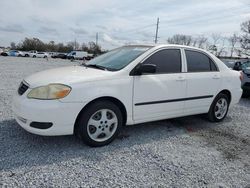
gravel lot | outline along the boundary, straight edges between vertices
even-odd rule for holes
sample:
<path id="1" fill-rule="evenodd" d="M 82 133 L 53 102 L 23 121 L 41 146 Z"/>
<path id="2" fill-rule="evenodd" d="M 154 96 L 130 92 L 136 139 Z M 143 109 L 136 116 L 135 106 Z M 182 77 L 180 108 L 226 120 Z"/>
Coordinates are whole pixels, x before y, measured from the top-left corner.
<path id="1" fill-rule="evenodd" d="M 126 127 L 115 141 L 107 146 L 99 148 L 91 148 L 83 144 L 73 136 L 49 137 L 43 137 L 31 134 L 25 131 L 14 121 L 11 106 L 12 96 L 23 77 L 35 72 L 49 68 L 77 64 L 66 60 L 50 60 L 28 58 L 0 57 L 0 176 L 0 187 L 127 187 L 241 187 L 245 188 L 250 186 L 250 99 L 242 99 L 239 104 L 233 107 L 230 111 L 227 118 L 221 123 L 210 123 L 202 116 L 195 116 L 168 120 Z"/>

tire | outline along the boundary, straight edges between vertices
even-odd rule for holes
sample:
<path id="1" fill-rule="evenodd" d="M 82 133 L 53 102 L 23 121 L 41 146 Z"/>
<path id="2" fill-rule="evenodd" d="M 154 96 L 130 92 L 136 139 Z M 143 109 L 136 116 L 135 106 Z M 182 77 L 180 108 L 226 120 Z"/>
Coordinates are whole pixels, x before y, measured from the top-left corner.
<path id="1" fill-rule="evenodd" d="M 25 57 L 29 57 L 29 55 L 27 54 L 25 54 Z"/>
<path id="2" fill-rule="evenodd" d="M 44 56 L 44 58 L 47 58 L 47 56 Z"/>
<path id="3" fill-rule="evenodd" d="M 84 143 L 90 146 L 94 147 L 98 147 L 106 145 L 110 143 L 116 138 L 119 133 L 122 126 L 123 122 L 122 114 L 118 106 L 117 106 L 113 103 L 109 101 L 104 100 L 102 101 L 98 101 L 92 104 L 85 110 L 81 113 L 77 123 L 77 127 L 76 134 L 81 138 Z"/>
<path id="4" fill-rule="evenodd" d="M 36 55 L 33 55 L 33 58 L 36 58 Z"/>
<path id="5" fill-rule="evenodd" d="M 229 98 L 226 94 L 220 93 L 215 97 L 215 98 L 211 106 L 210 107 L 208 114 L 208 117 L 209 121 L 214 122 L 218 122 L 223 121 L 227 114 L 230 103 Z"/>
<path id="6" fill-rule="evenodd" d="M 23 56 L 19 54 L 18 57 L 22 57 Z"/>

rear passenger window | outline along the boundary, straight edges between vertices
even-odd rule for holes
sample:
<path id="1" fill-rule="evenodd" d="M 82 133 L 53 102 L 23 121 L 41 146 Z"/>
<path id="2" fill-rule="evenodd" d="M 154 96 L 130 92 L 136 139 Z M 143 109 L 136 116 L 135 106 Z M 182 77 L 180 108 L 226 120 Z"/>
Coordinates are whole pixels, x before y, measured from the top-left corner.
<path id="1" fill-rule="evenodd" d="M 157 52 L 152 55 L 142 63 L 145 64 L 152 64 L 156 65 L 156 74 L 159 73 L 177 73 L 181 72 L 181 53 L 179 49 L 166 49 Z"/>
<path id="2" fill-rule="evenodd" d="M 185 50 L 186 57 L 187 61 L 187 66 L 188 72 L 202 72 L 217 71 L 217 69 L 213 61 L 206 55 L 202 53 L 194 51 L 189 50 Z"/>

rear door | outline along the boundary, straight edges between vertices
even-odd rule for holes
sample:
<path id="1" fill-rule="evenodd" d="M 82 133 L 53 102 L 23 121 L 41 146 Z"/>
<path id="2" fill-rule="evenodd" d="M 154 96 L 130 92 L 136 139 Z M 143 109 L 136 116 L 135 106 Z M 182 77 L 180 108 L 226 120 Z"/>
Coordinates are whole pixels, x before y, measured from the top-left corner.
<path id="1" fill-rule="evenodd" d="M 133 116 L 136 123 L 138 123 L 146 121 L 164 119 L 170 117 L 175 117 L 183 115 L 184 105 L 184 101 L 181 99 L 185 98 L 186 92 L 186 83 L 185 74 L 182 73 L 183 68 L 182 63 L 181 49 L 161 49 L 156 52 L 146 59 L 142 64 L 152 64 L 156 65 L 156 73 L 152 74 L 145 74 L 138 76 L 134 76 L 133 103 Z"/>
<path id="2" fill-rule="evenodd" d="M 196 50 L 185 50 L 187 70 L 186 76 L 187 82 L 187 94 L 185 104 L 185 115 L 200 113 L 204 113 L 208 112 L 208 111 L 213 99 L 218 92 L 221 84 L 221 77 L 217 67 L 213 60 L 209 56 L 203 52 Z"/>

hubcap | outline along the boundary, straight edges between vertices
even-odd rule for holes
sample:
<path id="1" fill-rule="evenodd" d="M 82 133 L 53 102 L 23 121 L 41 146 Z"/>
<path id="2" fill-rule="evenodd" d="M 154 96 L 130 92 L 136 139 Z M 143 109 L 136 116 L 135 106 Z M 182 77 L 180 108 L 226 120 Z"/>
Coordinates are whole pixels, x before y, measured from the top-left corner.
<path id="1" fill-rule="evenodd" d="M 218 100 L 215 106 L 215 110 L 213 111 L 215 111 L 215 115 L 217 119 L 221 119 L 224 118 L 225 114 L 226 116 L 228 105 L 227 100 L 223 98 L 222 98 Z"/>
<path id="2" fill-rule="evenodd" d="M 108 109 L 101 109 L 94 113 L 89 120 L 87 126 L 87 132 L 91 139 L 98 142 L 102 142 L 107 140 L 113 136 L 117 128 L 118 124 L 118 120 L 116 115 L 112 110 Z"/>

